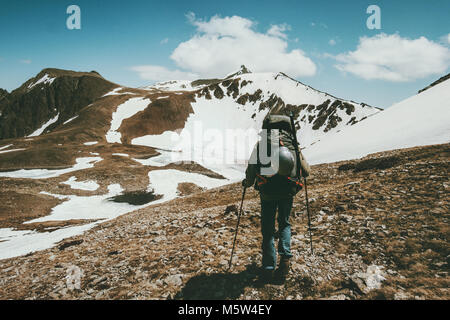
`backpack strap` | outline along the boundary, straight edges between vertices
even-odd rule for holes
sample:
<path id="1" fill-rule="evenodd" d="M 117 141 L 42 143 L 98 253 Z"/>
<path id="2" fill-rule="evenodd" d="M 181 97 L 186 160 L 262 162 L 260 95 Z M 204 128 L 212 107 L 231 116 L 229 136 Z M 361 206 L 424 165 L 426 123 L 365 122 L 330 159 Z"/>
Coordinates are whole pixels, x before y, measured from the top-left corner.
<path id="1" fill-rule="evenodd" d="M 267 137 L 265 142 L 267 145 L 267 152 L 266 157 L 271 154 L 271 129 L 267 129 Z M 260 155 L 259 142 L 257 145 L 257 159 L 258 171 L 262 166 L 265 167 L 270 167 L 270 163 L 263 165 L 261 163 L 260 159 Z"/>

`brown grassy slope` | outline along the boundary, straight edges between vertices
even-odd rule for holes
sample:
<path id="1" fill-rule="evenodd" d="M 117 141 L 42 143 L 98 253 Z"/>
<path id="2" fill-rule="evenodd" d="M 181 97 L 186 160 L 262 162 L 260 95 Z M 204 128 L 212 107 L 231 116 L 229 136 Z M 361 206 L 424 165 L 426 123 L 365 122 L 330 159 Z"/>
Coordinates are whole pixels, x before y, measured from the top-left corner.
<path id="1" fill-rule="evenodd" d="M 449 226 L 449 168 L 448 159 L 450 148 L 449 144 L 381 153 L 367 157 L 374 160 L 390 157 L 388 161 L 352 161 L 316 166 L 309 182 L 315 256 L 310 256 L 303 194 L 297 195 L 291 221 L 293 226 L 292 249 L 294 256 L 291 273 L 284 285 L 261 285 L 257 280 L 257 267 L 260 262 L 259 202 L 257 194 L 252 190 L 247 194 L 232 274 L 226 272 L 237 217 L 225 207 L 238 204 L 242 188 L 237 184 L 196 194 L 167 203 L 146 208 L 106 223 L 83 235 L 63 242 L 70 246 L 62 250 L 56 248 L 38 252 L 28 256 L 0 261 L 1 275 L 0 297 L 5 298 L 106 299 L 152 298 L 211 299 L 309 299 L 313 298 L 362 299 L 384 298 L 391 299 L 449 299 L 448 255 Z M 384 267 L 386 279 L 379 290 L 368 291 L 355 275 L 366 270 L 371 263 Z M 69 291 L 66 286 L 67 269 L 73 265 L 82 269 L 81 290 Z M 391 161 L 395 156 L 401 161 Z"/>
<path id="2" fill-rule="evenodd" d="M 180 95 L 173 93 L 163 93 L 165 94 L 154 95 L 150 95 L 151 103 L 144 111 L 138 113 L 132 117 L 124 120 L 119 130 L 122 134 L 124 143 L 131 143 L 131 140 L 137 137 L 148 135 L 157 135 L 169 130 L 172 131 L 183 129 L 186 121 L 189 116 L 193 111 L 191 104 L 194 101 L 193 94 L 189 93 L 184 93 Z M 167 98 L 157 99 L 160 97 L 169 97 Z"/>
<path id="3" fill-rule="evenodd" d="M 92 72 L 78 72 L 55 69 L 44 69 L 35 77 L 27 81 L 20 87 L 5 96 L 0 102 L 2 113 L 0 120 L 0 139 L 4 139 L 22 137 L 30 134 L 38 128 L 45 122 L 59 114 L 58 121 L 47 128 L 49 130 L 53 129 L 78 113 L 81 109 L 90 104 L 117 85 L 102 78 L 98 73 Z M 46 74 L 56 79 L 50 84 L 39 84 L 30 88 L 29 87 Z"/>

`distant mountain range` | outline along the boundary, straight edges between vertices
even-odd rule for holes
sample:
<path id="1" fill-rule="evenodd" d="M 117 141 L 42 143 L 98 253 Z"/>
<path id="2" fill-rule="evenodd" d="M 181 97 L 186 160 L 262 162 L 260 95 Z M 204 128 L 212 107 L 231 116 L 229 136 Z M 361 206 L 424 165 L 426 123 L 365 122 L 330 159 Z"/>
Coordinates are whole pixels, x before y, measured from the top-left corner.
<path id="1" fill-rule="evenodd" d="M 168 81 L 139 89 L 122 87 L 106 80 L 94 71 L 90 72 L 78 72 L 54 69 L 44 69 L 35 77 L 25 82 L 22 86 L 10 93 L 0 90 L 0 139 L 6 139 L 40 135 L 67 129 L 70 120 L 80 116 L 88 121 L 79 122 L 77 132 L 95 130 L 99 134 L 103 131 L 105 137 L 109 129 L 107 125 L 116 109 L 125 100 L 139 97 L 149 99 L 147 106 L 124 121 L 119 129 L 124 143 L 130 143 L 131 139 L 184 128 L 189 117 L 195 113 L 195 120 L 206 121 L 203 116 L 212 111 L 223 124 L 224 119 L 229 119 L 228 128 L 260 127 L 263 118 L 268 112 L 279 113 L 291 111 L 295 114 L 302 145 L 307 146 L 317 142 L 325 134 L 338 131 L 347 126 L 352 125 L 380 111 L 380 109 L 338 98 L 310 87 L 290 78 L 284 73 L 252 73 L 243 65 L 238 71 L 229 74 L 222 79 L 202 79 L 194 81 Z M 209 111 L 194 106 L 207 102 Z M 163 93 L 167 98 L 160 98 Z M 99 111 L 104 116 L 99 118 Z"/>

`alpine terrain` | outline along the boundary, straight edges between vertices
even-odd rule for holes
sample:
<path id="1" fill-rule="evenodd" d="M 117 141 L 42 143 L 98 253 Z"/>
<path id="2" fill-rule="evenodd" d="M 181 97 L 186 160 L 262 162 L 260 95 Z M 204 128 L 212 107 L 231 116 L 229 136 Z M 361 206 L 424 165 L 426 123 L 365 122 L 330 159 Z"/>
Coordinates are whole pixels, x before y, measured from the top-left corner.
<path id="1" fill-rule="evenodd" d="M 46 68 L 11 93 L 0 89 L 0 284 L 0 299 L 15 299 L 347 299 L 449 299 L 448 263 L 450 254 L 448 249 L 450 120 L 450 78 L 444 77 L 415 95 L 385 110 L 336 97 L 308 86 L 282 73 L 253 73 L 243 66 L 222 79 L 174 80 L 139 88 L 129 88 L 108 81 L 96 72 L 79 72 Z M 257 277 L 260 260 L 260 211 L 258 194 L 251 188 L 245 199 L 233 269 L 227 272 L 246 164 L 266 114 L 294 113 L 297 136 L 307 160 L 314 165 L 308 183 L 312 221 L 314 255 L 310 254 L 303 192 L 296 196 L 291 220 L 293 231 L 292 243 L 294 258 L 291 272 L 284 284 L 261 284 Z"/>

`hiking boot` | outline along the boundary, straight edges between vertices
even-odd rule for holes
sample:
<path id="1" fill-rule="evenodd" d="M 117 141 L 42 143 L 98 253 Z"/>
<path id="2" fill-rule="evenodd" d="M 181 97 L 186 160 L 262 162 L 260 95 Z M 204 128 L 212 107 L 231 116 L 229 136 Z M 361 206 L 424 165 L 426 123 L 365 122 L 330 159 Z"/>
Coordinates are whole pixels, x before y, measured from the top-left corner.
<path id="1" fill-rule="evenodd" d="M 260 280 L 264 283 L 270 283 L 272 281 L 274 274 L 274 270 L 272 269 L 262 269 L 261 272 L 260 276 Z"/>
<path id="2" fill-rule="evenodd" d="M 279 269 L 279 274 L 281 278 L 286 278 L 289 272 L 290 268 L 290 259 L 286 258 L 281 258 L 280 261 L 278 271 Z"/>

